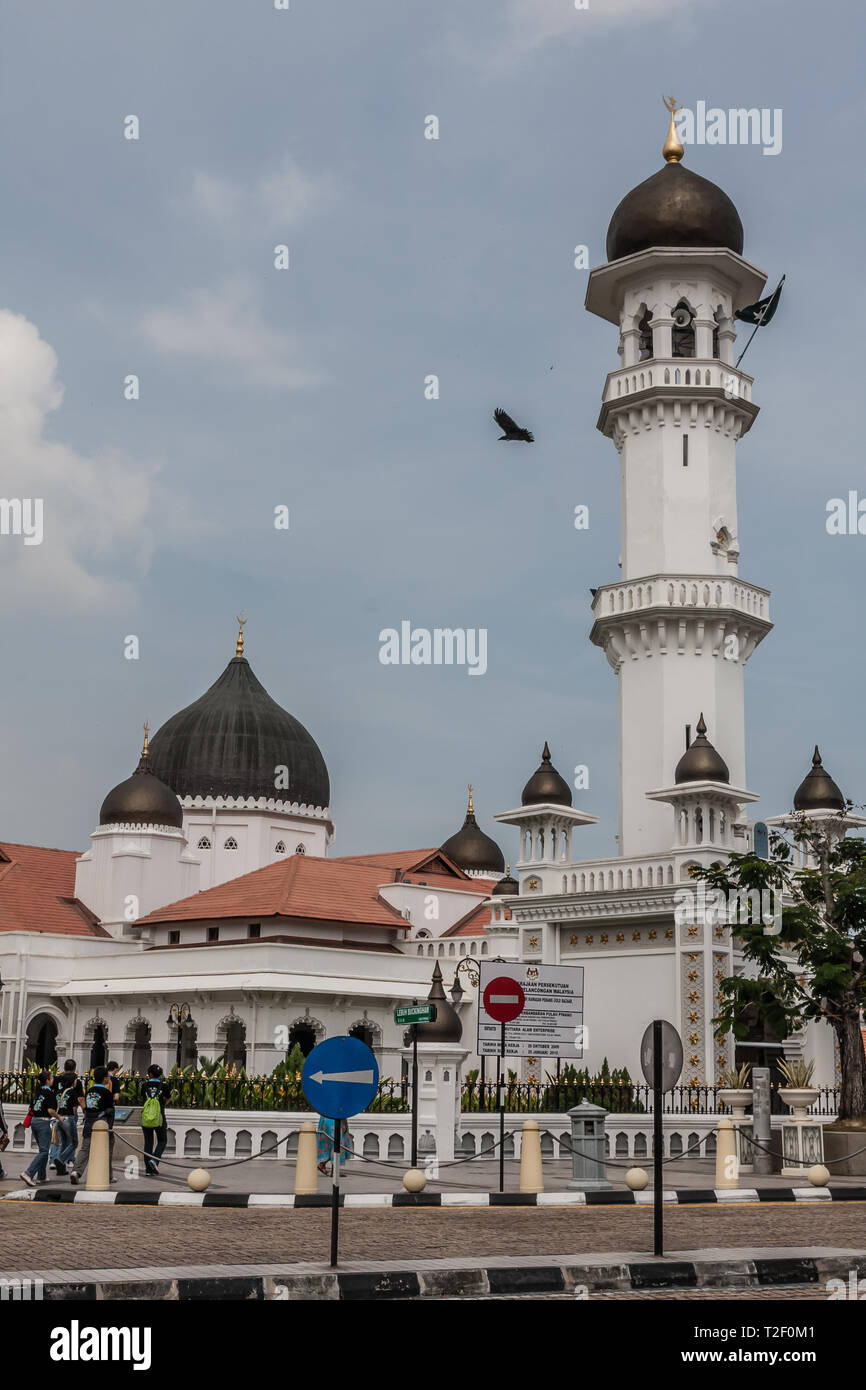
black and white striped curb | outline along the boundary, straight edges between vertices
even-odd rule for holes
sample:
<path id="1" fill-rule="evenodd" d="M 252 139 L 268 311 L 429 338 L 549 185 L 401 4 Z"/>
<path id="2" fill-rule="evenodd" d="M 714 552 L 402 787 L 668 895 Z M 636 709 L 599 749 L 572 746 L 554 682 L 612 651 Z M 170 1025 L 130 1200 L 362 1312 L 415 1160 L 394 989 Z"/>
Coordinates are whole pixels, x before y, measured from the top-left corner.
<path id="1" fill-rule="evenodd" d="M 121 1300 L 188 1301 L 429 1299 L 558 1294 L 582 1299 L 610 1291 L 638 1292 L 669 1289 L 711 1289 L 724 1290 L 815 1285 L 817 1293 L 831 1278 L 846 1281 L 866 1273 L 866 1254 L 817 1258 L 806 1254 L 801 1257 L 715 1260 L 617 1262 L 615 1255 L 608 1264 L 582 1264 L 565 1259 L 547 1264 L 451 1267 L 446 1266 L 333 1272 L 304 1272 L 267 1275 L 229 1274 L 183 1276 L 179 1271 L 150 1271 L 146 1279 L 136 1279 L 133 1269 L 113 1279 L 44 1280 L 40 1293 L 42 1301 L 114 1301 Z"/>
<path id="2" fill-rule="evenodd" d="M 118 1191 L 96 1192 L 66 1188 L 23 1189 L 7 1193 L 4 1200 L 183 1207 L 287 1207 L 300 1210 L 331 1207 L 331 1195 L 326 1193 L 309 1195 L 217 1192 L 196 1193 L 138 1189 L 131 1186 Z M 652 1192 L 611 1191 L 565 1192 L 539 1193 L 423 1193 L 341 1194 L 340 1203 L 344 1208 L 427 1207 L 550 1207 L 653 1205 Z M 690 1189 L 664 1191 L 664 1203 L 674 1205 L 848 1201 L 866 1201 L 866 1187 L 847 1187 L 801 1188 L 777 1187 L 732 1190 Z"/>

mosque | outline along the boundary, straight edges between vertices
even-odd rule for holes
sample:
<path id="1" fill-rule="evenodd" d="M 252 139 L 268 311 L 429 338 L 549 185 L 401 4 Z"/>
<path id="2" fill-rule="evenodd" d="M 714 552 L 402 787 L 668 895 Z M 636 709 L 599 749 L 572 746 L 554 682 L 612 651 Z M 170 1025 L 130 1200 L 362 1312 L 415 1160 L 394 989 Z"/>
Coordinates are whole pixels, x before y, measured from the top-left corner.
<path id="1" fill-rule="evenodd" d="M 72 1055 L 81 1063 L 111 1055 L 132 1069 L 215 1056 L 266 1073 L 298 1042 L 305 1051 L 330 1034 L 352 1032 L 375 1048 L 383 1075 L 399 1076 L 404 1044 L 393 1007 L 436 991 L 439 1020 L 420 1028 L 426 1041 L 461 1045 L 473 1065 L 474 1005 L 471 970 L 455 974 L 462 959 L 492 957 L 585 966 L 586 1065 L 626 1066 L 637 1076 L 639 1039 L 652 1017 L 666 1017 L 679 1029 L 685 1048 L 684 1082 L 713 1083 L 735 1059 L 732 1043 L 713 1036 L 720 980 L 744 969 L 731 929 L 677 912 L 677 897 L 692 867 L 765 842 L 766 824 L 748 821 L 744 687 L 745 664 L 771 629 L 769 590 L 740 576 L 735 449 L 758 415 L 753 378 L 735 366 L 736 312 L 759 298 L 767 276 L 743 256 L 743 228 L 735 206 L 720 188 L 686 167 L 672 118 L 661 169 L 627 194 L 610 218 L 605 263 L 590 272 L 585 307 L 611 325 L 611 354 L 597 426 L 617 450 L 622 486 L 622 541 L 618 576 L 593 591 L 590 641 L 603 650 L 617 680 L 619 699 L 619 823 L 615 858 L 581 860 L 574 835 L 597 818 L 577 808 L 546 743 L 515 808 L 495 815 L 497 824 L 518 830 L 513 877 L 498 843 L 478 824 L 471 791 L 463 826 L 436 846 L 344 857 L 329 855 L 334 829 L 328 769 L 314 737 L 260 684 L 245 654 L 242 625 L 233 658 L 205 694 L 145 738 L 138 767 L 107 794 L 84 853 L 0 842 L 0 1071 Z M 836 1073 L 832 1033 L 821 1024 L 788 1039 L 768 1039 L 757 1027 L 740 1056 L 761 1060 L 767 1051 L 816 1059 L 815 1081 L 831 1084 Z M 815 750 L 814 763 L 792 798 L 794 808 L 825 820 L 835 834 L 859 824 Z M 543 1067 L 530 1057 L 520 1062 L 523 1077 L 543 1079 Z"/>

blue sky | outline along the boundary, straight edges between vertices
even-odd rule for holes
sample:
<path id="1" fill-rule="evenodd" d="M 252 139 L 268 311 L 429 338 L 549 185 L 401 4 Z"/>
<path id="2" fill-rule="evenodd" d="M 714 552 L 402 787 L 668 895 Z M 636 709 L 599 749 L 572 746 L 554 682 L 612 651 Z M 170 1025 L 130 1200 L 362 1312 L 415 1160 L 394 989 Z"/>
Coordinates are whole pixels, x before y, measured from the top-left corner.
<path id="1" fill-rule="evenodd" d="M 579 839 L 586 855 L 616 852 L 617 683 L 601 652 L 589 644 L 589 588 L 618 578 L 619 494 L 616 450 L 594 430 L 604 375 L 617 364 L 615 331 L 582 310 L 587 275 L 572 266 L 576 243 L 601 263 L 608 218 L 625 192 L 660 167 L 667 91 L 683 103 L 783 109 L 783 149 L 773 158 L 753 146 L 689 148 L 688 165 L 725 188 L 741 211 L 748 258 L 788 286 L 781 310 L 746 358 L 762 415 L 738 449 L 741 575 L 773 590 L 774 629 L 747 666 L 748 774 L 765 816 L 787 809 L 817 739 L 830 771 L 854 800 L 866 800 L 866 770 L 859 709 L 864 673 L 861 613 L 866 537 L 826 534 L 826 500 L 866 486 L 861 451 L 863 11 L 845 0 L 821 8 L 794 0 L 594 0 L 581 12 L 568 0 L 453 0 L 411 7 L 393 0 L 293 0 L 285 13 L 268 0 L 92 0 L 85 6 L 7 1 L 0 27 L 0 419 L 5 447 L 3 494 L 46 497 L 45 542 L 25 550 L 18 537 L 0 540 L 3 653 L 0 832 L 5 839 L 84 849 L 105 792 L 135 766 L 143 718 L 154 728 L 212 684 L 234 651 L 236 611 L 247 611 L 247 654 L 260 680 L 316 737 L 330 770 L 338 854 L 438 843 L 460 825 L 470 779 L 482 825 L 515 804 L 547 738 L 561 772 L 588 763 L 591 785 L 574 802 L 602 819 Z M 416 625 L 488 629 L 488 671 L 380 665 L 378 631 L 406 618 Z M 490 412 L 499 403 L 536 432 L 535 446 L 500 446 Z M 590 506 L 590 531 L 573 530 L 575 504 Z M 290 270 L 273 270 L 275 244 L 290 246 Z M 290 531 L 273 529 L 276 505 L 291 507 Z M 127 374 L 140 376 L 140 400 L 123 399 Z M 139 116 L 140 140 L 122 138 L 126 115 Z M 513 830 L 498 830 L 506 858 L 517 857 Z M 140 660 L 123 658 L 126 635 L 139 636 Z M 439 141 L 424 140 L 426 115 L 439 116 Z M 424 400 L 424 378 L 439 376 L 440 399 Z"/>

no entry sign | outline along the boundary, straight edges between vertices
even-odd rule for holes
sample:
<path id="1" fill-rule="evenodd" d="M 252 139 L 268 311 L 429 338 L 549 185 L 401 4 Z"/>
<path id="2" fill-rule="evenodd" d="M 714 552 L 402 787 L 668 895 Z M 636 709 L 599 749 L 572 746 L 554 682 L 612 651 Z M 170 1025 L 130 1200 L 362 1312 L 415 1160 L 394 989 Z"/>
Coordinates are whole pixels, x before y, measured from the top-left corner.
<path id="1" fill-rule="evenodd" d="M 504 976 L 498 976 L 487 984 L 483 992 L 482 1001 L 484 1010 L 490 1018 L 501 1024 L 511 1022 L 522 1014 L 525 1004 L 525 993 L 520 983 L 512 978 Z"/>

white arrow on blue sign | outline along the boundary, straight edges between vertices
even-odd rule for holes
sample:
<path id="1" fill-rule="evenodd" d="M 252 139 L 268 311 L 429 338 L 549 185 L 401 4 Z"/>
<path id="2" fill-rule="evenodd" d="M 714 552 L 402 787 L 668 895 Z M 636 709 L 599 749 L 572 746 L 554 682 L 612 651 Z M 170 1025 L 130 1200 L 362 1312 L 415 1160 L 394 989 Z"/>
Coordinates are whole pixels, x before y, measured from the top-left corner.
<path id="1" fill-rule="evenodd" d="M 327 1039 L 316 1047 L 307 1058 L 302 1073 L 302 1086 L 308 1102 L 320 1114 L 333 1119 L 345 1119 L 363 1111 L 378 1093 L 379 1071 L 373 1051 L 361 1040 L 347 1035 Z"/>

